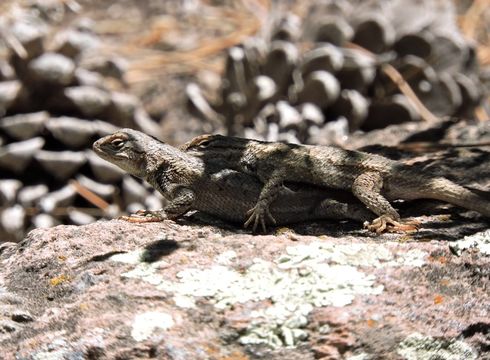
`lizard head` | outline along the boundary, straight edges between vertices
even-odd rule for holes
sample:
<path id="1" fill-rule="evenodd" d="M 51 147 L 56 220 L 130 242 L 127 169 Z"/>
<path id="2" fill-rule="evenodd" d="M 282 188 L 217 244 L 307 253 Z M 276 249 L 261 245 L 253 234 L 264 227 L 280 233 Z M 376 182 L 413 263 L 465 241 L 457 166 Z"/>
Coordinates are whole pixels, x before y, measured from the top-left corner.
<path id="1" fill-rule="evenodd" d="M 148 151 L 148 146 L 156 141 L 151 137 L 138 131 L 130 129 L 122 129 L 112 134 L 104 137 L 96 141 L 93 145 L 93 149 L 98 156 L 118 166 L 132 175 L 139 177 L 144 177 L 146 165 L 146 155 Z"/>

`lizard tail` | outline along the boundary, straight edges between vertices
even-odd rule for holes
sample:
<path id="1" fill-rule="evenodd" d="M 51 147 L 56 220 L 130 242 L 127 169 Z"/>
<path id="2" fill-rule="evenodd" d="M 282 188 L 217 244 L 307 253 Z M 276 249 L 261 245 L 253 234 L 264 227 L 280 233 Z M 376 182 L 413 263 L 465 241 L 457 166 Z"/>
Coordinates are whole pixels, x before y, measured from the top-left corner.
<path id="1" fill-rule="evenodd" d="M 411 199 L 420 198 L 427 198 L 444 201 L 467 209 L 477 211 L 486 217 L 490 217 L 490 200 L 472 191 L 445 178 L 439 177 L 438 178 L 424 179 L 422 184 L 415 189 L 412 189 L 412 194 Z"/>

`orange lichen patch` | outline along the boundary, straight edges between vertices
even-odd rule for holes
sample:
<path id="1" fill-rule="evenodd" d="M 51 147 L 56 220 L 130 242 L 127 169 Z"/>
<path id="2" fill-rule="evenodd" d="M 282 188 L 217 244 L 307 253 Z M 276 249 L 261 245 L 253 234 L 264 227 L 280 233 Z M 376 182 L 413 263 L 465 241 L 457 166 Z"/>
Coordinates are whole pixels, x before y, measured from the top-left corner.
<path id="1" fill-rule="evenodd" d="M 449 261 L 448 260 L 445 256 L 429 256 L 428 260 L 431 262 L 437 262 L 441 264 L 445 264 Z"/>
<path id="2" fill-rule="evenodd" d="M 378 326 L 378 322 L 377 321 L 372 319 L 368 319 L 366 323 L 369 328 L 374 328 Z"/>
<path id="3" fill-rule="evenodd" d="M 440 303 L 444 302 L 444 297 L 440 295 L 436 295 L 433 300 L 434 302 L 434 304 L 442 304 Z"/>
<path id="4" fill-rule="evenodd" d="M 63 274 L 54 278 L 50 279 L 50 285 L 54 287 L 64 283 L 67 282 L 71 281 L 71 277 L 67 275 Z"/>
<path id="5" fill-rule="evenodd" d="M 57 257 L 60 262 L 65 262 L 67 258 L 65 257 L 67 256 L 60 255 Z"/>

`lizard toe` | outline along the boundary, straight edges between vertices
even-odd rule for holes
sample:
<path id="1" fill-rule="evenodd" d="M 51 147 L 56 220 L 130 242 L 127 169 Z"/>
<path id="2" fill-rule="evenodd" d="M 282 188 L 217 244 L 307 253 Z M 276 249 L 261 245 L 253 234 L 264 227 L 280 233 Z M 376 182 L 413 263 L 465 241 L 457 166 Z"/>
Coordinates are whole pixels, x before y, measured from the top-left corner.
<path id="1" fill-rule="evenodd" d="M 388 215 L 382 215 L 374 220 L 370 223 L 364 223 L 364 227 L 371 231 L 376 232 L 378 235 L 386 231 L 391 232 L 400 232 L 415 231 L 419 228 L 413 224 L 405 224 L 398 221 L 394 219 Z"/>

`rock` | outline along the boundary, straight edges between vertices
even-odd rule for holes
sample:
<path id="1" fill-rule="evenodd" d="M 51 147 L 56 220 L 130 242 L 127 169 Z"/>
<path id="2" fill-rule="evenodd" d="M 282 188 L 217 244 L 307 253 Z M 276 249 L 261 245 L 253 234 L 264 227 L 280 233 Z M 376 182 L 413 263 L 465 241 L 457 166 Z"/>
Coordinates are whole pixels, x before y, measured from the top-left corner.
<path id="1" fill-rule="evenodd" d="M 142 203 L 149 194 L 149 193 L 142 184 L 136 181 L 133 177 L 129 176 L 124 176 L 122 183 L 122 193 L 125 203 L 129 204 L 132 203 Z"/>
<path id="2" fill-rule="evenodd" d="M 85 154 L 83 152 L 69 151 L 47 151 L 41 150 L 35 154 L 35 159 L 48 174 L 59 180 L 65 181 L 77 172 L 87 161 Z"/>
<path id="3" fill-rule="evenodd" d="M 69 87 L 64 90 L 64 95 L 71 101 L 78 111 L 86 117 L 91 118 L 101 114 L 108 109 L 111 103 L 111 95 L 106 91 L 95 87 L 87 86 L 78 86 L 76 87 Z"/>
<path id="4" fill-rule="evenodd" d="M 320 71 L 322 70 L 330 73 L 334 73 L 338 71 L 342 68 L 344 62 L 344 58 L 343 54 L 337 47 L 333 46 L 327 44 L 312 50 L 306 53 L 302 62 L 300 66 L 303 78 L 307 78 L 310 73 L 314 71 Z"/>
<path id="5" fill-rule="evenodd" d="M 26 114 L 21 114 L 0 118 L 0 128 L 4 131 L 10 136 L 18 140 L 26 140 L 34 137 L 40 134 L 49 118 L 49 114 L 44 111 L 39 112 Z"/>
<path id="6" fill-rule="evenodd" d="M 432 44 L 433 46 L 431 65 L 438 71 L 443 71 L 453 73 L 457 71 L 468 57 L 468 49 L 466 46 L 450 36 L 444 35 L 436 35 Z"/>
<path id="7" fill-rule="evenodd" d="M 461 96 L 461 104 L 457 112 L 458 116 L 468 117 L 473 117 L 474 106 L 480 102 L 483 95 L 482 90 L 479 86 L 477 80 L 474 79 L 461 73 L 454 75 L 454 79 L 458 85 Z"/>
<path id="8" fill-rule="evenodd" d="M 340 91 L 340 87 L 339 83 L 335 77 L 326 71 L 316 71 L 311 73 L 305 81 L 304 87 L 300 91 L 297 96 L 299 103 L 311 103 L 323 109 L 334 103 L 338 98 Z"/>
<path id="9" fill-rule="evenodd" d="M 65 207 L 72 205 L 75 198 L 77 194 L 73 186 L 67 185 L 60 189 L 52 192 L 43 197 L 39 202 L 39 206 L 42 211 L 46 213 L 51 213 L 58 208 Z"/>
<path id="10" fill-rule="evenodd" d="M 269 100 L 273 98 L 277 93 L 277 88 L 275 83 L 271 78 L 262 75 L 257 77 L 253 81 L 253 85 L 251 90 L 251 94 L 257 99 L 259 104 L 263 104 L 264 102 Z"/>
<path id="11" fill-rule="evenodd" d="M 83 226 L 60 226 L 49 229 L 35 229 L 10 251 L 0 252 L 0 345 L 5 358 L 26 358 L 54 356 L 81 358 L 98 349 L 108 358 L 152 357 L 174 359 L 205 359 L 230 357 L 240 359 L 387 358 L 391 359 L 433 357 L 475 360 L 485 354 L 486 348 L 482 339 L 486 319 L 490 316 L 488 306 L 489 296 L 484 290 L 488 280 L 486 272 L 490 258 L 477 251 L 454 256 L 449 249 L 447 238 L 449 233 L 462 237 L 468 229 L 456 229 L 436 217 L 425 223 L 419 233 L 373 236 L 345 225 L 313 224 L 273 235 L 254 236 L 226 225 L 196 225 L 195 216 L 158 223 L 136 224 L 118 220 L 103 221 Z M 58 331 L 68 323 L 72 324 L 69 334 Z M 311 231 L 325 234 L 320 238 L 311 235 Z M 432 241 L 420 241 L 429 235 Z"/>
<path id="12" fill-rule="evenodd" d="M 340 93 L 340 95 L 337 100 L 332 106 L 330 110 L 333 113 L 338 117 L 345 117 L 349 123 L 349 131 L 353 132 L 359 129 L 364 122 L 368 114 L 369 103 L 367 99 L 355 90 L 344 89 Z"/>
<path id="13" fill-rule="evenodd" d="M 104 78 L 99 73 L 91 71 L 81 68 L 77 68 L 75 71 L 75 77 L 77 84 L 78 85 L 82 86 L 86 86 L 100 88 L 104 88 Z"/>
<path id="14" fill-rule="evenodd" d="M 76 225 L 84 225 L 92 223 L 96 221 L 96 219 L 92 216 L 82 211 L 81 211 L 74 209 L 69 209 L 68 212 L 68 217 L 71 222 L 72 223 Z"/>
<path id="15" fill-rule="evenodd" d="M 345 19 L 338 17 L 327 17 L 320 20 L 316 27 L 314 36 L 314 40 L 318 42 L 326 42 L 332 44 L 336 46 L 342 46 L 353 37 L 354 31 L 349 23 Z"/>
<path id="16" fill-rule="evenodd" d="M 120 80 L 124 80 L 124 75 L 127 70 L 128 66 L 128 62 L 124 59 L 119 57 L 108 58 L 102 57 L 94 57 L 82 65 L 88 70 L 97 72 L 104 76 L 111 77 Z"/>
<path id="17" fill-rule="evenodd" d="M 105 199 L 112 199 L 116 192 L 116 186 L 109 184 L 105 184 L 97 182 L 81 174 L 80 174 L 75 178 L 81 185 L 97 195 Z"/>
<path id="18" fill-rule="evenodd" d="M 413 34 L 406 34 L 401 37 L 395 42 L 393 47 L 397 54 L 401 57 L 411 55 L 424 59 L 428 59 L 432 52 L 432 42 L 434 41 L 433 36 L 426 32 L 427 33 Z"/>
<path id="19" fill-rule="evenodd" d="M 46 27 L 41 25 L 38 21 L 37 23 L 25 21 L 15 21 L 11 29 L 11 33 L 15 38 L 22 46 L 24 53 L 20 54 L 22 58 L 26 60 L 31 59 L 38 56 L 42 53 L 44 49 L 43 44 L 43 39 L 45 35 L 46 31 Z"/>
<path id="20" fill-rule="evenodd" d="M 227 55 L 224 73 L 224 78 L 227 80 L 222 85 L 223 96 L 226 97 L 233 93 L 237 93 L 245 92 L 245 88 L 247 83 L 247 75 L 251 75 L 246 72 L 246 68 L 245 50 L 239 47 L 233 47 L 228 50 Z"/>
<path id="21" fill-rule="evenodd" d="M 8 233 L 13 235 L 19 240 L 22 238 L 23 234 L 25 219 L 26 215 L 25 211 L 23 207 L 19 205 L 14 205 L 14 206 L 6 208 L 0 210 L 0 222 L 2 229 Z"/>
<path id="22" fill-rule="evenodd" d="M 416 121 L 420 119 L 419 115 L 415 110 L 411 102 L 404 95 L 398 94 L 383 102 L 372 103 L 369 107 L 367 117 L 362 126 L 362 129 L 366 131 L 385 127 L 389 124 L 400 124 L 405 122 Z"/>
<path id="23" fill-rule="evenodd" d="M 297 130 L 300 129 L 303 122 L 301 115 L 298 110 L 293 107 L 288 103 L 284 101 L 279 101 L 276 106 L 279 126 L 282 129 L 288 130 L 293 129 Z"/>
<path id="24" fill-rule="evenodd" d="M 325 120 L 323 113 L 319 107 L 313 104 L 309 103 L 305 103 L 300 106 L 300 108 L 301 116 L 305 122 L 319 126 L 323 124 Z"/>
<path id="25" fill-rule="evenodd" d="M 40 184 L 38 185 L 26 186 L 19 191 L 18 196 L 18 201 L 24 208 L 31 207 L 35 206 L 39 201 L 43 197 L 49 192 L 49 188 L 44 184 Z"/>
<path id="26" fill-rule="evenodd" d="M 134 116 L 134 120 L 135 128 L 145 133 L 158 138 L 161 136 L 161 128 L 157 122 L 153 121 L 146 111 L 142 107 L 138 107 L 135 111 Z"/>
<path id="27" fill-rule="evenodd" d="M 57 140 L 71 148 L 78 148 L 90 146 L 95 132 L 92 122 L 85 120 L 62 116 L 64 117 L 52 118 L 45 124 L 46 128 Z"/>
<path id="28" fill-rule="evenodd" d="M 187 84 L 185 90 L 188 101 L 188 108 L 190 113 L 197 116 L 202 119 L 212 122 L 215 122 L 220 116 L 211 106 L 202 93 L 198 85 L 194 83 L 189 83 L 191 84 Z"/>
<path id="29" fill-rule="evenodd" d="M 35 229 L 36 228 L 50 228 L 60 224 L 60 223 L 56 218 L 51 215 L 42 213 L 34 216 L 31 221 Z"/>
<path id="30" fill-rule="evenodd" d="M 124 93 L 116 92 L 111 92 L 111 105 L 109 117 L 111 119 L 111 123 L 119 127 L 127 128 L 128 127 L 133 128 L 135 124 L 134 119 L 136 110 L 141 106 L 138 98 L 132 95 Z"/>
<path id="31" fill-rule="evenodd" d="M 298 40 L 301 34 L 301 21 L 299 17 L 290 13 L 283 17 L 275 27 L 271 37 L 272 40 L 280 40 L 292 42 Z"/>
<path id="32" fill-rule="evenodd" d="M 140 202 L 134 202 L 128 204 L 125 209 L 128 214 L 134 214 L 140 210 L 144 209 L 144 205 Z"/>
<path id="33" fill-rule="evenodd" d="M 16 198 L 17 194 L 19 190 L 23 186 L 22 182 L 16 179 L 0 179 L 0 205 L 6 205 L 6 204 L 10 205 Z"/>
<path id="34" fill-rule="evenodd" d="M 44 146 L 45 140 L 39 136 L 28 140 L 12 143 L 1 148 L 0 149 L 0 166 L 16 173 L 19 173 L 25 170 L 30 163 L 35 154 Z"/>
<path id="35" fill-rule="evenodd" d="M 290 42 L 276 40 L 271 42 L 270 49 L 264 67 L 263 74 L 273 79 L 276 84 L 279 94 L 283 94 L 286 92 L 291 76 L 294 67 L 298 61 L 299 57 L 298 49 Z"/>
<path id="36" fill-rule="evenodd" d="M 73 59 L 75 59 L 84 51 L 96 48 L 99 44 L 99 40 L 97 38 L 94 34 L 84 31 L 72 30 L 67 30 L 67 31 L 59 33 L 55 39 L 56 45 L 55 44 L 56 52 Z"/>
<path id="37" fill-rule="evenodd" d="M 393 42 L 395 31 L 391 25 L 384 16 L 380 14 L 380 15 L 370 17 L 360 22 L 357 27 L 352 41 L 357 44 L 370 51 L 379 54 L 386 50 Z"/>
<path id="38" fill-rule="evenodd" d="M 22 100 L 23 97 L 25 97 L 25 90 L 21 82 L 16 80 L 6 81 L 0 82 L 0 116 L 3 116 L 6 112 L 9 109 L 16 103 Z"/>
<path id="39" fill-rule="evenodd" d="M 0 81 L 5 81 L 14 80 L 15 76 L 15 71 L 9 63 L 5 61 L 0 60 Z"/>
<path id="40" fill-rule="evenodd" d="M 38 81 L 61 86 L 66 86 L 72 83 L 74 77 L 75 65 L 73 61 L 69 58 L 60 54 L 54 53 L 45 53 L 37 58 L 32 60 L 29 64 L 29 69 L 32 73 L 32 76 Z"/>
<path id="41" fill-rule="evenodd" d="M 356 50 L 345 49 L 343 50 L 344 56 L 344 63 L 342 69 L 336 73 L 337 80 L 339 81 L 343 89 L 352 89 L 356 90 L 362 94 L 365 93 L 366 89 L 373 81 L 376 73 L 374 59 Z"/>
<path id="42" fill-rule="evenodd" d="M 98 120 L 94 120 L 93 122 L 92 120 L 92 126 L 95 133 L 98 137 L 102 137 L 113 133 L 117 131 L 118 127 L 109 123 L 105 121 Z"/>
<path id="43" fill-rule="evenodd" d="M 154 195 L 150 195 L 145 198 L 144 201 L 144 207 L 151 211 L 155 211 L 163 209 L 163 205 L 164 201 L 163 197 L 158 193 L 155 192 Z"/>

